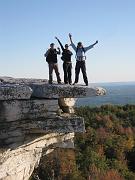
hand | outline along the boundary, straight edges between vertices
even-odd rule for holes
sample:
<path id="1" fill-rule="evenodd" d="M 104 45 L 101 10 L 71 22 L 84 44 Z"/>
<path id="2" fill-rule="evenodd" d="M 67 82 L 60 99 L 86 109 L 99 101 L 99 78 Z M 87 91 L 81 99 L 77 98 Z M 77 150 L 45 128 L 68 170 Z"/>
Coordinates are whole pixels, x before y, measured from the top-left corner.
<path id="1" fill-rule="evenodd" d="M 98 41 L 98 39 L 96 42 L 97 45 Z"/>
<path id="2" fill-rule="evenodd" d="M 60 48 L 58 47 L 57 48 L 60 52 Z"/>
<path id="3" fill-rule="evenodd" d="M 70 34 L 69 32 L 69 37 L 72 38 L 71 32 Z"/>
<path id="4" fill-rule="evenodd" d="M 59 40 L 57 39 L 59 38 L 55 37 L 56 40 Z"/>

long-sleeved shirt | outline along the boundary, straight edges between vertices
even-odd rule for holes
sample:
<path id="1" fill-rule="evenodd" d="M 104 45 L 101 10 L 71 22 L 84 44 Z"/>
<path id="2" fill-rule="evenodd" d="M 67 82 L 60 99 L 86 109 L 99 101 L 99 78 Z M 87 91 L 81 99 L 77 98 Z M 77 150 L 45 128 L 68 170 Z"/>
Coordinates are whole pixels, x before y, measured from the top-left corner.
<path id="1" fill-rule="evenodd" d="M 69 50 L 64 48 L 62 44 L 58 38 L 58 41 L 61 47 L 62 51 L 63 51 L 62 56 L 63 59 L 61 59 L 65 62 L 71 62 L 71 56 L 74 54 Z"/>
<path id="2" fill-rule="evenodd" d="M 65 50 L 62 44 L 59 39 L 57 39 L 61 47 L 62 51 L 64 51 Z"/>
<path id="3" fill-rule="evenodd" d="M 91 45 L 87 47 L 81 48 L 77 48 L 73 42 L 72 41 L 71 45 L 74 50 L 76 53 L 76 60 L 80 60 L 80 57 L 83 57 L 81 58 L 85 57 L 85 52 L 86 52 L 94 47 L 94 45 Z"/>

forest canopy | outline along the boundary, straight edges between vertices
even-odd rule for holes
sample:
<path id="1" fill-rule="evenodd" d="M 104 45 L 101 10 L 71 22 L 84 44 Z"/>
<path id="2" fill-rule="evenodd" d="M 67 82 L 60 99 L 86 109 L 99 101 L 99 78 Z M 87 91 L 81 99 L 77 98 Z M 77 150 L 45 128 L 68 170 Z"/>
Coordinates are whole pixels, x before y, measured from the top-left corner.
<path id="1" fill-rule="evenodd" d="M 75 139 L 75 149 L 73 150 L 56 149 L 52 154 L 43 157 L 38 168 L 35 171 L 32 176 L 33 180 L 36 174 L 41 179 L 48 180 L 52 178 L 56 179 L 79 180 L 83 180 L 87 179 L 94 180 L 135 180 L 135 105 L 116 106 L 114 105 L 102 105 L 104 106 L 91 108 L 92 107 L 82 107 L 76 108 L 76 114 L 84 118 L 86 128 L 86 132 L 82 134 L 76 134 Z M 51 162 L 53 163 L 46 163 Z"/>

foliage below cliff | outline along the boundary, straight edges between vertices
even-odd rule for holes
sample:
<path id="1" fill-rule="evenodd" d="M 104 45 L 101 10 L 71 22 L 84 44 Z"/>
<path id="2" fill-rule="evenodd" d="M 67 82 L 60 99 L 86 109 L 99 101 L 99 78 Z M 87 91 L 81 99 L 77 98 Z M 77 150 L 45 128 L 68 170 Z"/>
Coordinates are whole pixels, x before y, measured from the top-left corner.
<path id="1" fill-rule="evenodd" d="M 76 114 L 80 116 L 84 117 L 85 121 L 86 129 L 86 133 L 82 134 L 76 134 L 75 141 L 76 146 L 75 151 L 71 150 L 67 151 L 58 149 L 54 152 L 56 158 L 56 151 L 57 153 L 57 158 L 53 159 L 53 163 L 47 163 L 47 158 L 50 162 L 49 156 L 43 157 L 39 166 L 35 173 L 37 173 L 40 179 L 62 179 L 81 180 L 85 179 L 96 180 L 135 180 L 135 105 L 116 106 L 108 105 L 104 105 L 104 106 L 92 108 L 88 107 L 81 107 L 76 109 Z M 67 153 L 71 154 L 67 159 Z M 57 162 L 59 161 L 59 167 Z"/>
<path id="2" fill-rule="evenodd" d="M 106 180 L 113 179 L 128 179 L 130 180 L 135 179 L 135 147 L 134 149 L 135 141 L 135 106 L 129 105 L 123 106 L 117 106 L 105 105 L 107 106 L 102 106 L 98 108 L 82 107 L 77 109 L 77 114 L 85 118 L 86 128 L 86 133 L 82 135 L 76 135 L 76 148 L 77 150 L 76 157 L 77 164 L 81 173 L 83 177 L 87 178 L 88 176 L 94 179 L 102 179 Z"/>

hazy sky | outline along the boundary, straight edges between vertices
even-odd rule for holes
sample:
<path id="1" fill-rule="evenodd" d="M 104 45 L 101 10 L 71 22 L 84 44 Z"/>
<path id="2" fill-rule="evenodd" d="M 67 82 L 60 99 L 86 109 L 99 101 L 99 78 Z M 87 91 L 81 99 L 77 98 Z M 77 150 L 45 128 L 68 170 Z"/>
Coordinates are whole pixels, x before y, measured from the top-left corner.
<path id="1" fill-rule="evenodd" d="M 72 33 L 74 42 L 82 41 L 85 47 L 93 43 L 97 40 L 99 40 L 99 44 L 95 46 L 96 47 L 87 53 L 87 69 L 89 81 L 94 82 L 129 81 L 135 81 L 135 0 L 56 0 L 0 0 L 0 76 L 26 77 L 37 78 L 48 78 L 48 67 L 43 55 L 51 42 L 55 42 L 57 48 L 58 45 L 53 36 L 58 36 L 64 44 L 69 43 L 68 34 L 70 32 Z M 62 62 L 59 57 L 59 66 L 62 78 L 63 77 Z M 75 53 L 73 59 L 73 78 L 74 76 Z M 79 81 L 83 81 L 81 77 Z"/>

